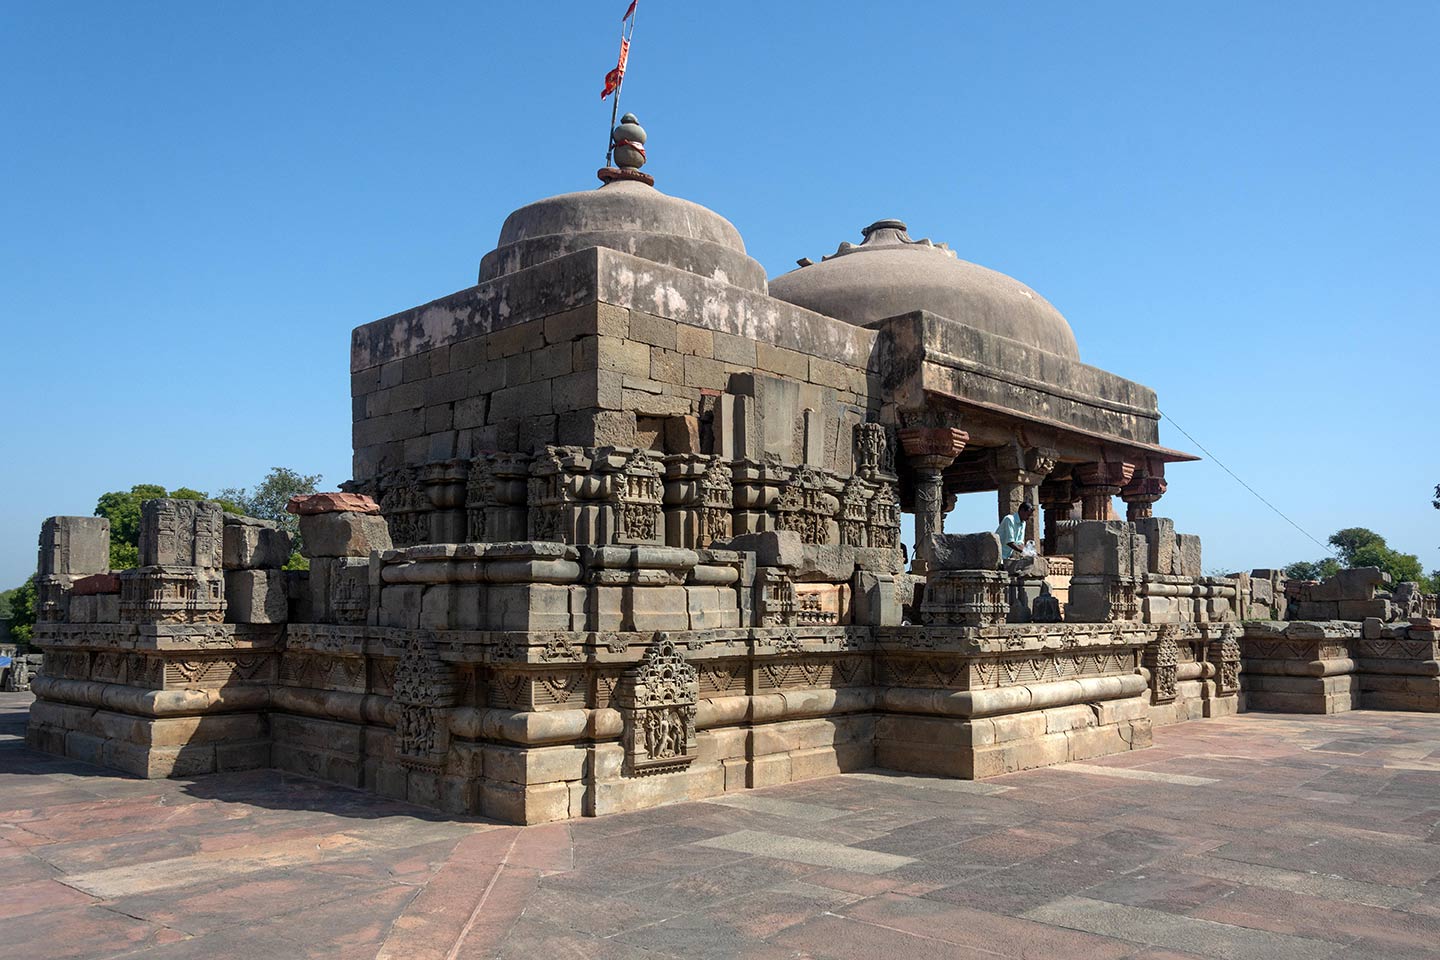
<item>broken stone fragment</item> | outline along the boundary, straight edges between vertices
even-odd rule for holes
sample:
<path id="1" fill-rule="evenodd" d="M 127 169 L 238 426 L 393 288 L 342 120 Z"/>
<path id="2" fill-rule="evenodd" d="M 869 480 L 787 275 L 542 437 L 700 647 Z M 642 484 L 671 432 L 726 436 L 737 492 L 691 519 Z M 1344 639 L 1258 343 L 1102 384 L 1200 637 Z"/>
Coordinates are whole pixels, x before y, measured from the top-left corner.
<path id="1" fill-rule="evenodd" d="M 392 543 L 384 517 L 356 512 L 328 512 L 299 515 L 303 555 L 310 558 L 368 557 L 372 551 L 382 551 L 392 549 Z"/>
<path id="2" fill-rule="evenodd" d="M 377 503 L 368 495 L 340 492 L 326 492 L 292 497 L 286 505 L 287 512 L 302 516 L 332 513 L 348 512 L 378 515 L 380 511 Z"/>

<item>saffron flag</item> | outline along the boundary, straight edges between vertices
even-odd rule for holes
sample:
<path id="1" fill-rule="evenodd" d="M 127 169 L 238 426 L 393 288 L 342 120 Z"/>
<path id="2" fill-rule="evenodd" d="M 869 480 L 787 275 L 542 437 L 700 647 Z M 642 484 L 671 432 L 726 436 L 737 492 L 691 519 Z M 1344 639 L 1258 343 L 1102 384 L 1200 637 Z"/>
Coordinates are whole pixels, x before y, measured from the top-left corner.
<path id="1" fill-rule="evenodd" d="M 618 91 L 623 81 L 627 63 L 630 44 L 630 39 L 633 35 L 634 25 L 633 19 L 638 5 L 638 0 L 632 0 L 622 18 L 621 37 L 621 46 L 617 66 L 607 73 L 602 94 L 602 101 Z"/>
<path id="2" fill-rule="evenodd" d="M 630 43 L 629 39 L 622 39 L 619 57 L 617 66 L 607 73 L 602 94 L 602 101 L 618 90 L 623 80 L 627 62 Z"/>

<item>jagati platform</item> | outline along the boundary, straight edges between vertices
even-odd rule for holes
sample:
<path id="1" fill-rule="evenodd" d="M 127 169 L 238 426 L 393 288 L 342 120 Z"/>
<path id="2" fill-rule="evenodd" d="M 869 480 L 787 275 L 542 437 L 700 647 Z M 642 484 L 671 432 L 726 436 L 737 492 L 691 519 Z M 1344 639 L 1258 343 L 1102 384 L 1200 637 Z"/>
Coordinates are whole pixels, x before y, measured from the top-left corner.
<path id="1" fill-rule="evenodd" d="M 521 827 L 464 819 L 284 772 L 263 770 L 166 780 L 134 779 L 23 746 L 28 695 L 0 693 L 0 958 L 406 958 L 831 958 L 1248 958 L 1434 958 L 1440 937 L 1440 737 L 1431 715 L 1361 711 L 1325 717 L 1249 713 L 1160 729 L 1153 749 L 973 782 L 863 771 L 597 819 Z"/>

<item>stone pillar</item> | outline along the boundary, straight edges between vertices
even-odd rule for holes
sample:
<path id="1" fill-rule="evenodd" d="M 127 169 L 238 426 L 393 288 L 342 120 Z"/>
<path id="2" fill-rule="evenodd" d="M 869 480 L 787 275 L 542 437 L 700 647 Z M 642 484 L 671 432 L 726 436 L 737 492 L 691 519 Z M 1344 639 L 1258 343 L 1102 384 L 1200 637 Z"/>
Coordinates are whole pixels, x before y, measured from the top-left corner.
<path id="1" fill-rule="evenodd" d="M 1135 476 L 1120 492 L 1120 496 L 1127 506 L 1127 522 L 1153 517 L 1153 504 L 1166 493 L 1167 484 L 1163 477 L 1153 476 L 1147 474 Z"/>
<path id="2" fill-rule="evenodd" d="M 1022 503 L 1030 503 L 1033 513 L 1027 523 L 1025 538 L 1039 543 L 1039 487 L 1055 467 L 1058 455 L 1055 450 L 1047 448 L 1023 449 L 1017 442 L 996 451 L 995 458 L 990 467 L 991 476 L 998 486 L 998 512 L 1001 519 L 1017 511 Z"/>
<path id="3" fill-rule="evenodd" d="M 943 472 L 963 450 L 968 440 L 968 434 L 961 429 L 945 427 L 916 427 L 899 430 L 901 443 L 915 476 L 915 513 L 916 555 L 911 569 L 918 573 L 928 569 L 929 537 L 943 530 Z"/>
<path id="4" fill-rule="evenodd" d="M 1101 461 L 1077 465 L 1074 475 L 1079 483 L 1079 492 L 1082 503 L 1082 519 L 1087 520 L 1107 520 L 1111 501 L 1132 478 L 1135 471 L 1135 464 L 1124 461 Z"/>
<path id="5" fill-rule="evenodd" d="M 1044 531 L 1042 552 L 1047 555 L 1057 554 L 1058 530 L 1058 520 L 1069 519 L 1074 503 L 1078 496 L 1071 478 L 1066 477 L 1059 479 L 1052 479 L 1044 481 L 1039 488 L 1039 502 L 1044 511 Z"/>

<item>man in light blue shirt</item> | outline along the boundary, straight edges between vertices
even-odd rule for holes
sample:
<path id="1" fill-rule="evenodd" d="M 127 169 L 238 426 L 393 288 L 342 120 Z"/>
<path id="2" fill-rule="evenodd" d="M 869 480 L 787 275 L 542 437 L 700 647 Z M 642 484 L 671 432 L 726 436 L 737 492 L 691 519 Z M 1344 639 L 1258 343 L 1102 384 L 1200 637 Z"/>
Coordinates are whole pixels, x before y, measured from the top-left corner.
<path id="1" fill-rule="evenodd" d="M 1023 555 L 1026 538 L 1027 523 L 1033 512 L 1031 503 L 1023 502 L 1015 513 L 1008 515 L 1002 519 L 996 533 L 1001 543 L 1002 559 L 1006 560 Z"/>

